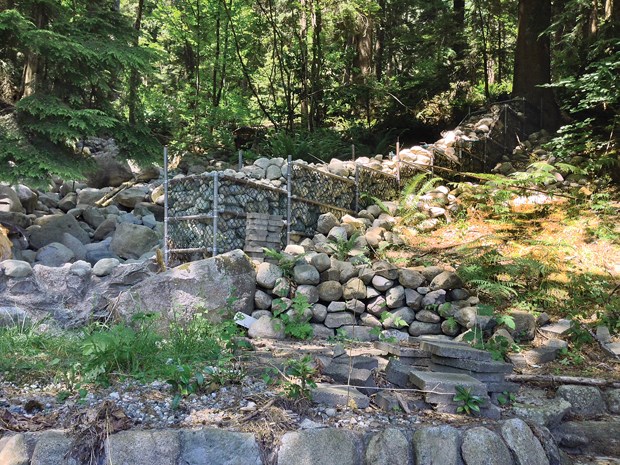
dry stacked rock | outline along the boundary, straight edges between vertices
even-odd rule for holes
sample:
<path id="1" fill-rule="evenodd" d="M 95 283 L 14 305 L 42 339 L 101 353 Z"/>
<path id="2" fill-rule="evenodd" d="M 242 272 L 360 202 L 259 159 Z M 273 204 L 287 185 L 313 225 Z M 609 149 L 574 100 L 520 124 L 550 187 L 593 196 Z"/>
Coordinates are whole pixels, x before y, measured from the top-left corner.
<path id="1" fill-rule="evenodd" d="M 357 218 L 347 217 L 340 222 L 331 214 L 322 215 L 319 220 L 319 233 L 312 239 L 305 239 L 300 244 L 286 247 L 281 263 L 288 263 L 288 267 L 266 262 L 258 264 L 254 318 L 263 320 L 262 325 L 280 311 L 282 300 L 287 306 L 298 293 L 304 295 L 311 307 L 305 318 L 313 325 L 315 337 L 329 337 L 339 333 L 362 340 L 374 340 L 383 329 L 396 336 L 442 335 L 447 338 L 455 336 L 475 323 L 475 313 L 471 321 L 455 318 L 463 308 L 475 311 L 479 298 L 471 296 L 456 273 L 436 266 L 400 268 L 380 259 L 371 263 L 362 258 L 362 252 L 387 240 L 394 242 L 399 240 L 398 234 L 390 229 L 395 219 L 371 207 Z M 354 246 L 347 256 L 339 256 L 337 244 L 354 240 Z M 266 334 L 250 332 L 258 337 Z"/>

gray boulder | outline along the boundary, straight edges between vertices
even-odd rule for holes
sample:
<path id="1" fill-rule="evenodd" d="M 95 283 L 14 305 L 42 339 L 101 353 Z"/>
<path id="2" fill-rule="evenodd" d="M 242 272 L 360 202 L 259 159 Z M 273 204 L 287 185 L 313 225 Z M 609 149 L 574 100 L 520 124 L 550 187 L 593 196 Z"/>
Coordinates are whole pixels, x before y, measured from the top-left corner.
<path id="1" fill-rule="evenodd" d="M 111 258 L 104 258 L 96 262 L 92 269 L 92 273 L 96 276 L 100 277 L 109 275 L 120 263 L 119 259 Z"/>
<path id="2" fill-rule="evenodd" d="M 319 296 L 320 300 L 327 302 L 337 301 L 341 298 L 343 294 L 343 290 L 342 286 L 339 281 L 326 281 L 319 284 L 318 288 Z"/>
<path id="3" fill-rule="evenodd" d="M 61 266 L 69 262 L 75 258 L 73 251 L 61 243 L 54 242 L 39 249 L 36 255 L 36 262 L 46 266 L 55 267 Z"/>
<path id="4" fill-rule="evenodd" d="M 78 260 L 84 260 L 86 256 L 86 249 L 84 245 L 81 241 L 70 234 L 64 233 L 62 236 L 61 244 L 63 245 L 72 251 L 75 259 Z"/>
<path id="5" fill-rule="evenodd" d="M 256 278 L 258 284 L 263 287 L 267 289 L 273 289 L 275 285 L 277 280 L 283 276 L 282 269 L 278 266 L 272 263 L 264 262 L 258 265 L 257 271 Z"/>
<path id="6" fill-rule="evenodd" d="M 359 278 L 351 278 L 343 287 L 343 296 L 345 300 L 358 299 L 366 299 L 367 290 L 366 286 L 363 281 Z"/>
<path id="7" fill-rule="evenodd" d="M 0 185 L 0 212 L 24 213 L 25 211 L 18 195 L 11 187 L 4 185 Z"/>
<path id="8" fill-rule="evenodd" d="M 121 205 L 130 209 L 133 209 L 136 205 L 144 200 L 148 194 L 148 187 L 132 187 L 119 192 L 113 200 L 120 205 Z"/>
<path id="9" fill-rule="evenodd" d="M 405 268 L 399 270 L 399 280 L 400 284 L 406 288 L 411 289 L 416 289 L 421 286 L 422 286 L 425 281 L 425 277 L 418 271 Z"/>
<path id="10" fill-rule="evenodd" d="M 59 214 L 49 215 L 37 219 L 32 226 L 28 228 L 29 240 L 31 247 L 38 249 L 54 242 L 62 243 L 64 233 L 70 234 L 79 240 L 84 244 L 90 243 L 90 238 L 87 232 L 83 229 L 75 218 L 71 215 Z"/>
<path id="11" fill-rule="evenodd" d="M 236 464 L 253 465 L 262 465 L 261 452 L 253 434 L 236 432 L 219 429 L 205 429 L 192 431 L 184 430 L 180 431 L 181 447 L 180 459 L 178 463 L 196 465 L 232 465 Z"/>
<path id="12" fill-rule="evenodd" d="M 4 273 L 7 277 L 14 278 L 21 278 L 26 277 L 31 275 L 33 271 L 31 265 L 27 262 L 19 260 L 5 260 L 0 263 L 0 269 L 4 271 Z"/>
<path id="13" fill-rule="evenodd" d="M 339 221 L 333 213 L 326 213 L 319 216 L 317 224 L 317 231 L 323 234 L 328 234 L 332 228 L 339 225 L 340 223 Z"/>
<path id="14" fill-rule="evenodd" d="M 285 328 L 283 323 L 280 319 L 275 319 L 267 315 L 264 315 L 254 322 L 250 327 L 248 331 L 248 336 L 252 338 L 281 339 L 285 339 Z"/>
<path id="15" fill-rule="evenodd" d="M 431 290 L 436 290 L 440 289 L 449 290 L 458 288 L 462 288 L 463 283 L 459 276 L 456 273 L 448 271 L 443 271 L 443 272 L 434 277 L 430 284 Z"/>
<path id="16" fill-rule="evenodd" d="M 320 281 L 320 277 L 319 273 L 315 267 L 311 265 L 307 264 L 301 264 L 295 266 L 293 270 L 293 280 L 298 284 L 318 285 Z"/>
<path id="17" fill-rule="evenodd" d="M 516 465 L 549 465 L 549 461 L 542 446 L 529 427 L 522 419 L 512 419 L 504 422 L 501 428 L 501 433 L 506 443 L 513 453 L 516 460 Z"/>
<path id="18" fill-rule="evenodd" d="M 145 311 L 169 314 L 179 310 L 187 316 L 197 310 L 207 310 L 207 318 L 218 321 L 226 317 L 231 317 L 238 311 L 248 314 L 252 313 L 256 280 L 256 275 L 252 262 L 241 250 L 235 250 L 212 258 L 188 263 L 147 278 L 119 296 L 117 307 L 120 315 L 129 318 L 137 311 Z M 226 307 L 230 297 L 235 299 L 230 310 Z"/>
<path id="19" fill-rule="evenodd" d="M 349 465 L 356 465 L 363 463 L 361 438 L 357 433 L 344 429 L 330 429 L 312 429 L 286 433 L 282 438 L 277 461 L 277 465 L 324 465 L 328 464 Z"/>
<path id="20" fill-rule="evenodd" d="M 507 446 L 497 434 L 484 427 L 474 427 L 464 432 L 461 450 L 463 459 L 466 465 L 509 465 L 513 463 L 512 457 Z"/>
<path id="21" fill-rule="evenodd" d="M 149 463 L 161 465 L 177 465 L 177 458 L 180 453 L 180 445 L 179 432 L 175 430 L 163 430 L 159 431 L 155 430 L 147 431 L 134 430 L 130 431 L 125 431 L 109 436 L 106 441 L 105 446 L 106 453 L 108 461 L 116 465 L 126 465 L 145 464 Z"/>
<path id="22" fill-rule="evenodd" d="M 413 436 L 413 444 L 416 465 L 433 465 L 437 464 L 446 465 L 459 465 L 460 461 L 460 455 L 459 451 L 460 445 L 459 431 L 455 428 L 447 425 L 425 428 L 416 431 Z"/>
<path id="23" fill-rule="evenodd" d="M 411 453 L 409 443 L 404 434 L 395 428 L 388 428 L 373 435 L 367 447 L 366 454 L 366 461 L 369 464 L 384 465 L 409 465 L 411 461 Z"/>
<path id="24" fill-rule="evenodd" d="M 38 194 L 28 187 L 22 184 L 20 184 L 15 187 L 15 191 L 24 209 L 27 214 L 33 213 L 36 208 L 38 200 Z"/>
<path id="25" fill-rule="evenodd" d="M 571 413 L 579 416 L 585 419 L 590 419 L 603 414 L 607 413 L 606 408 L 606 404 L 601 392 L 597 387 L 591 386 L 567 385 L 561 385 L 556 392 L 556 397 L 563 399 L 571 404 Z"/>
<path id="26" fill-rule="evenodd" d="M 136 259 L 148 251 L 153 247 L 159 243 L 159 237 L 154 231 L 147 227 L 140 225 L 136 225 L 128 223 L 122 223 L 117 225 L 110 247 L 111 251 L 120 257 L 126 259 Z"/>
<path id="27" fill-rule="evenodd" d="M 97 202 L 105 196 L 109 189 L 87 188 L 82 188 L 78 192 L 77 204 L 85 206 L 88 205 L 94 206 Z"/>

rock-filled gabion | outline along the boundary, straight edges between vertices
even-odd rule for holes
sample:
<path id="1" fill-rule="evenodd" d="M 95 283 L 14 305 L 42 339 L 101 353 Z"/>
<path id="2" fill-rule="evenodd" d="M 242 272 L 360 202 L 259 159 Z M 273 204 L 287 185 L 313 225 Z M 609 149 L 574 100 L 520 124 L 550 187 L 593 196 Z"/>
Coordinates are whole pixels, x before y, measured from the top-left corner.
<path id="1" fill-rule="evenodd" d="M 393 230 L 394 218 L 383 212 L 375 205 L 354 217 L 346 216 L 340 221 L 330 213 L 319 217 L 318 232 L 313 239 L 305 239 L 298 245 L 287 246 L 285 253 L 289 261 L 297 259 L 288 276 L 283 268 L 276 263 L 264 262 L 258 265 L 255 310 L 251 316 L 257 320 L 250 327 L 250 336 L 282 338 L 284 334 L 272 317 L 281 311 L 281 300 L 288 307 L 297 294 L 303 294 L 311 306 L 307 314 L 301 317 L 312 324 L 315 337 L 330 337 L 338 333 L 364 340 L 373 340 L 384 330 L 397 337 L 432 335 L 456 336 L 476 323 L 478 298 L 469 294 L 456 272 L 435 266 L 400 268 L 380 259 L 369 263 L 361 258 L 361 253 L 369 247 L 376 248 L 383 242 L 398 243 L 401 237 Z M 342 243 L 354 240 L 354 246 L 347 256 L 338 258 L 336 252 L 338 242 Z M 290 318 L 300 317 L 287 308 Z"/>

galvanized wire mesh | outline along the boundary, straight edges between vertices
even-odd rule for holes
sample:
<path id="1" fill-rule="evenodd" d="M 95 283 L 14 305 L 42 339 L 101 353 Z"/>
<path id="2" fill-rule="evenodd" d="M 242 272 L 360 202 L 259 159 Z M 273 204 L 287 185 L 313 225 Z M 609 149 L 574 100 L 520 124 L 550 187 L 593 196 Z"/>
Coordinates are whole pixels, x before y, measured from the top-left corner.
<path id="1" fill-rule="evenodd" d="M 320 214 L 330 212 L 340 219 L 343 215 L 355 213 L 357 196 L 361 193 L 359 207 L 364 208 L 374 202 L 373 198 L 388 200 L 396 199 L 399 194 L 399 182 L 398 177 L 358 165 L 355 181 L 318 170 L 303 164 L 291 163 L 290 217 L 288 191 L 258 182 L 219 173 L 185 177 L 171 180 L 168 185 L 169 207 L 167 218 L 168 232 L 167 244 L 171 257 L 183 261 L 215 252 L 219 253 L 244 247 L 246 235 L 246 213 L 262 213 L 287 218 L 291 233 L 309 236 L 314 235 Z M 401 175 L 404 182 L 412 177 L 418 168 L 412 166 L 403 168 Z M 282 246 L 286 241 L 286 235 L 283 229 Z"/>
<path id="2" fill-rule="evenodd" d="M 377 170 L 360 165 L 357 165 L 357 171 L 358 186 L 359 192 L 359 208 L 365 208 L 374 203 L 374 199 L 389 200 L 393 200 L 397 198 L 399 194 L 399 182 L 397 177 Z"/>
<path id="3" fill-rule="evenodd" d="M 291 164 L 292 170 L 292 195 L 301 198 L 310 199 L 323 204 L 330 205 L 347 210 L 354 210 L 355 206 L 356 186 L 355 181 L 318 170 L 307 165 L 294 162 Z"/>

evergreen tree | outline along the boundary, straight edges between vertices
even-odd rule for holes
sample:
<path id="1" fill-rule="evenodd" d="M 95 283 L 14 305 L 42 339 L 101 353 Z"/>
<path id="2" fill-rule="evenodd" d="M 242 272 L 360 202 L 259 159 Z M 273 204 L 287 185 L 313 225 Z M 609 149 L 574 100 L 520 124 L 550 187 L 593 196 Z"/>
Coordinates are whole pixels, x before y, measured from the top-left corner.
<path id="1" fill-rule="evenodd" d="M 123 98 L 123 84 L 133 70 L 145 75 L 151 72 L 152 52 L 138 46 L 135 39 L 136 32 L 130 21 L 115 8 L 117 3 L 103 0 L 66 2 L 54 0 L 32 1 L 13 2 L 12 9 L 7 8 L 0 12 L 0 43 L 5 44 L 0 52 L 0 59 L 12 62 L 11 74 L 8 79 L 16 91 L 9 95 L 2 95 L 6 112 L 15 118 L 17 126 L 3 125 L 0 134 L 0 177 L 11 180 L 27 178 L 43 180 L 49 173 L 67 177 L 78 177 L 85 161 L 78 148 L 80 141 L 87 137 L 108 134 L 114 136 L 128 158 L 143 159 L 157 152 L 156 143 L 145 127 L 128 125 Z"/>

